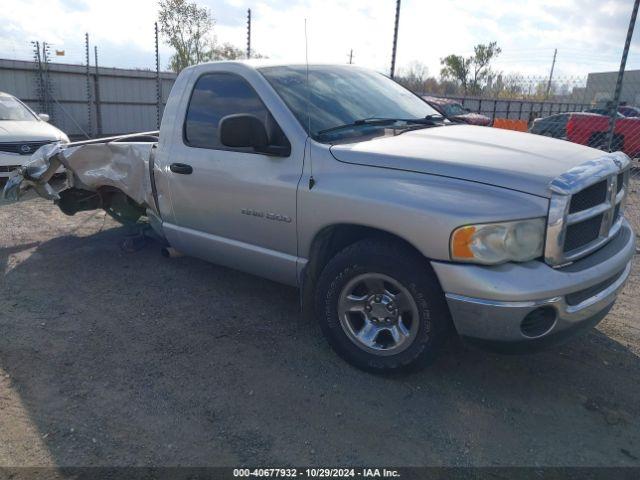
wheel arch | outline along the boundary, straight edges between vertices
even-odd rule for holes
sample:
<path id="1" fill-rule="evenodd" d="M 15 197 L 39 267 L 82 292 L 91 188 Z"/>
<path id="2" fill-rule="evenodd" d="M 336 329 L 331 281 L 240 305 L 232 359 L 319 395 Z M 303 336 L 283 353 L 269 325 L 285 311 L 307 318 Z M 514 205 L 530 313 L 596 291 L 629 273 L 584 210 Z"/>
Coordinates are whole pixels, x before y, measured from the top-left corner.
<path id="1" fill-rule="evenodd" d="M 59 194 L 59 199 L 55 202 L 62 212 L 71 216 L 78 212 L 100 209 L 104 209 L 107 213 L 117 221 L 125 225 L 135 224 L 140 217 L 146 214 L 145 208 L 137 203 L 123 191 L 116 187 L 110 186 L 102 186 L 94 190 L 87 190 L 74 187 L 63 190 Z"/>
<path id="2" fill-rule="evenodd" d="M 317 232 L 313 238 L 310 245 L 307 262 L 301 276 L 301 301 L 303 305 L 307 304 L 307 300 L 312 298 L 308 295 L 313 292 L 316 282 L 322 270 L 329 260 L 339 252 L 350 245 L 366 238 L 376 238 L 394 241 L 399 243 L 412 250 L 427 261 L 429 260 L 416 246 L 401 236 L 383 229 L 354 223 L 339 223 L 326 226 Z"/>

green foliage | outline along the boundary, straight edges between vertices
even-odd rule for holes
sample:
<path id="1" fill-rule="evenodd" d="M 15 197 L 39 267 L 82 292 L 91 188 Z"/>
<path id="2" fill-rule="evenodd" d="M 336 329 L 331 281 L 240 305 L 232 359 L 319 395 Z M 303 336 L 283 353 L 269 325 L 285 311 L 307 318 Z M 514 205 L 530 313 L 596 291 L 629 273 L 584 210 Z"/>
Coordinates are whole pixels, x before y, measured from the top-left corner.
<path id="1" fill-rule="evenodd" d="M 467 92 L 469 75 L 471 67 L 472 57 L 466 58 L 459 55 L 452 54 L 440 60 L 443 67 L 441 70 L 441 77 L 446 80 L 451 80 L 459 82 L 465 93 Z"/>
<path id="2" fill-rule="evenodd" d="M 167 42 L 175 51 L 170 60 L 170 68 L 177 73 L 188 66 L 200 63 L 209 60 L 212 45 L 211 34 L 214 24 L 214 20 L 209 9 L 199 6 L 195 3 L 188 3 L 184 0 L 160 0 L 160 6 L 159 19 L 160 29 Z"/>
<path id="3" fill-rule="evenodd" d="M 474 47 L 474 55 L 471 62 L 473 73 L 473 78 L 471 84 L 471 88 L 474 93 L 477 93 L 480 89 L 482 84 L 491 73 L 490 66 L 490 62 L 501 53 L 501 48 L 497 46 L 497 42 L 493 41 L 487 45 L 479 44 Z"/>
<path id="4" fill-rule="evenodd" d="M 245 58 L 244 51 L 229 43 L 216 44 L 213 30 L 215 21 L 210 10 L 205 7 L 199 7 L 197 3 L 190 3 L 185 0 L 161 0 L 159 16 L 160 31 L 166 41 L 175 51 L 170 60 L 169 66 L 173 71 L 178 72 L 191 65 L 214 60 L 233 60 Z M 252 58 L 262 58 L 261 54 L 252 54 Z"/>
<path id="5" fill-rule="evenodd" d="M 466 58 L 462 56 L 453 54 L 441 59 L 441 77 L 445 80 L 452 80 L 458 82 L 461 86 L 465 94 L 467 93 L 478 94 L 487 80 L 492 74 L 490 67 L 491 61 L 497 57 L 501 52 L 501 48 L 497 46 L 497 42 L 493 41 L 488 44 L 479 44 L 474 47 L 474 55 Z"/>
<path id="6" fill-rule="evenodd" d="M 211 60 L 233 60 L 245 58 L 245 52 L 240 49 L 229 43 L 225 43 L 218 46 L 213 46 L 211 53 Z"/>
<path id="7" fill-rule="evenodd" d="M 246 58 L 246 52 L 230 43 L 226 42 L 220 45 L 214 45 L 210 52 L 210 60 L 237 60 Z M 269 58 L 264 56 L 252 50 L 251 55 L 251 59 Z"/>

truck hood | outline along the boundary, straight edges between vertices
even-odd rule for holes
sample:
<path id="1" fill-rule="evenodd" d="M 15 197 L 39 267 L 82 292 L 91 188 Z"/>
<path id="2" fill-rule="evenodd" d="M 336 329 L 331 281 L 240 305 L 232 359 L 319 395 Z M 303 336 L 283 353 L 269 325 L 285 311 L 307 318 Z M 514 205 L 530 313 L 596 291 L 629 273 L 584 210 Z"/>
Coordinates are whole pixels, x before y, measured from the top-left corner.
<path id="1" fill-rule="evenodd" d="M 548 198 L 551 194 L 549 182 L 576 165 L 604 156 L 602 151 L 564 141 L 526 133 L 467 125 L 451 125 L 410 131 L 394 136 L 388 136 L 347 144 L 333 145 L 330 150 L 338 161 L 355 164 L 396 169 L 455 178 L 497 186 Z"/>
<path id="2" fill-rule="evenodd" d="M 61 131 L 52 125 L 46 122 L 38 120 L 30 121 L 22 121 L 0 120 L 0 143 L 5 142 L 16 142 L 39 141 L 51 140 L 52 141 L 62 140 L 68 142 L 67 136 Z"/>

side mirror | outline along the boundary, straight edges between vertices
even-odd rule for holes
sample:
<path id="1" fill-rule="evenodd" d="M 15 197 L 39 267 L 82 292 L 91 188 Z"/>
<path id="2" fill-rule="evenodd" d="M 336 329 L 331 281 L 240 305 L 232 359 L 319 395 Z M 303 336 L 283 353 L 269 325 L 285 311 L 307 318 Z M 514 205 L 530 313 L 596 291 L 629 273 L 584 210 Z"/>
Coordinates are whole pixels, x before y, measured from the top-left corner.
<path id="1" fill-rule="evenodd" d="M 38 116 L 42 121 L 49 122 L 50 118 L 50 116 L 48 114 L 44 113 L 39 113 Z"/>
<path id="2" fill-rule="evenodd" d="M 252 148 L 257 152 L 277 156 L 288 156 L 290 153 L 290 148 L 269 144 L 269 140 L 265 125 L 260 119 L 253 115 L 247 114 L 234 114 L 223 117 L 219 123 L 218 130 L 221 143 L 227 147 L 240 148 Z"/>

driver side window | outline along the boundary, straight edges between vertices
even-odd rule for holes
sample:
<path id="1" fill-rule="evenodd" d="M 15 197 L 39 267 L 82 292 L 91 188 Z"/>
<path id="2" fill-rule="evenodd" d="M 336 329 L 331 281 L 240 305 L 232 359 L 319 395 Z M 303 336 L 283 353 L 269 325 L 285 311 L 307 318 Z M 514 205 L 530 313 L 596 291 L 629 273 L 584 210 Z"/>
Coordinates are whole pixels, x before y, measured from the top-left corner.
<path id="1" fill-rule="evenodd" d="M 260 119 L 265 125 L 271 146 L 287 146 L 288 142 L 284 134 L 255 91 L 248 82 L 236 74 L 224 73 L 211 73 L 203 75 L 196 81 L 187 110 L 184 126 L 184 140 L 187 145 L 200 148 L 254 152 L 247 148 L 232 148 L 225 146 L 221 143 L 218 129 L 220 120 L 228 115 L 237 114 L 250 114 Z"/>

